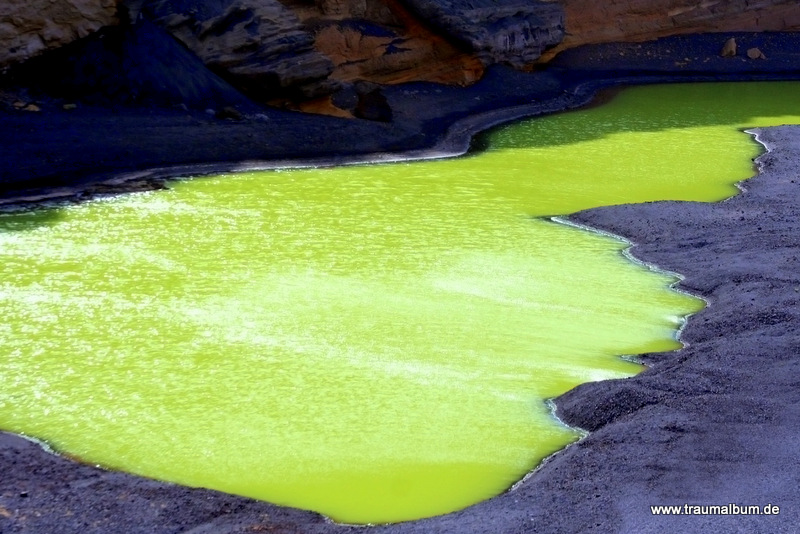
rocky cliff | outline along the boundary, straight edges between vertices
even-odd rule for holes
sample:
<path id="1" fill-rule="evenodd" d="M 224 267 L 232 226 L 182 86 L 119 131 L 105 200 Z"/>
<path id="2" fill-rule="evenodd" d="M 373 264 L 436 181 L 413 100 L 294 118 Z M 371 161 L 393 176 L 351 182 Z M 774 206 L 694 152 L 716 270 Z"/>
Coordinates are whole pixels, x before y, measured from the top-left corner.
<path id="1" fill-rule="evenodd" d="M 781 31 L 800 30 L 800 6 L 796 0 L 568 0 L 561 0 L 566 13 L 566 36 L 558 46 L 550 50 L 542 59 L 547 60 L 562 50 L 580 45 L 619 41 L 643 41 L 671 35 L 732 31 Z"/>
<path id="2" fill-rule="evenodd" d="M 431 27 L 399 0 L 367 0 L 362 2 L 334 0 L 321 0 L 314 8 L 302 7 L 290 2 L 291 7 L 300 14 L 308 31 L 315 35 L 315 48 L 334 62 L 335 67 L 332 77 L 343 82 L 352 82 L 360 79 L 387 84 L 421 80 L 453 84 L 469 84 L 479 79 L 483 72 L 484 65 L 471 51 L 455 42 L 450 37 Z"/>
<path id="3" fill-rule="evenodd" d="M 314 50 L 314 36 L 304 29 L 294 12 L 276 0 L 145 0 L 140 6 L 140 15 L 164 28 L 202 59 L 208 67 L 258 99 L 263 95 L 278 96 L 289 90 L 307 99 L 330 93 L 332 88 L 328 78 L 334 68 L 331 60 Z"/>
<path id="4" fill-rule="evenodd" d="M 3 0 L 0 4 L 0 67 L 28 59 L 48 49 L 59 47 L 91 33 L 104 26 L 116 23 L 117 0 Z"/>
<path id="5" fill-rule="evenodd" d="M 564 36 L 564 12 L 559 4 L 534 1 L 514 0 L 405 0 L 411 9 L 432 26 L 474 52 L 486 63 L 505 63 L 515 66 L 523 66 L 537 59 L 544 49 L 558 44 Z"/>
<path id="6" fill-rule="evenodd" d="M 0 4 L 0 68 L 29 58 L 50 48 L 57 48 L 108 25 L 136 26 L 144 21 L 156 25 L 199 58 L 215 74 L 256 100 L 310 109 L 347 115 L 363 108 L 364 100 L 380 102 L 375 87 L 362 81 L 382 84 L 421 81 L 466 85 L 479 79 L 488 65 L 501 62 L 518 68 L 551 58 L 555 53 L 581 44 L 652 39 L 680 33 L 730 31 L 800 30 L 800 11 L 795 0 L 559 0 L 143 0 L 6 0 Z M 120 35 L 139 35 L 125 30 Z"/>
<path id="7" fill-rule="evenodd" d="M 218 74 L 255 94 L 267 92 L 274 97 L 284 92 L 308 98 L 331 92 L 343 82 L 365 79 L 384 84 L 418 80 L 465 84 L 478 80 L 487 64 L 502 62 L 518 66 L 534 61 L 542 50 L 559 42 L 563 36 L 563 11 L 558 5 L 529 0 L 322 0 L 113 0 L 12 0 L 0 7 L 0 41 L 11 52 L 4 54 L 0 48 L 0 65 L 11 63 L 63 45 L 114 22 L 118 7 L 134 21 L 142 16 L 168 31 Z"/>

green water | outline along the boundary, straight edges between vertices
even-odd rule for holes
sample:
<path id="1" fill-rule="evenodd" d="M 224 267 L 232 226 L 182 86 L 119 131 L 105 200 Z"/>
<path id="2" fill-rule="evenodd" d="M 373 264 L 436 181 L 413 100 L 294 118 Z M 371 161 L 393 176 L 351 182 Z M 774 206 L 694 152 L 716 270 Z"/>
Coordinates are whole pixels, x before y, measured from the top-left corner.
<path id="1" fill-rule="evenodd" d="M 390 522 L 450 512 L 502 492 L 548 455 L 579 437 L 552 417 L 544 401 L 584 381 L 629 376 L 641 368 L 617 356 L 678 348 L 675 336 L 684 316 L 701 308 L 702 302 L 667 289 L 676 278 L 635 265 L 623 256 L 624 242 L 539 218 L 594 206 L 661 199 L 717 201 L 736 193 L 733 183 L 753 175 L 751 160 L 759 149 L 740 127 L 800 121 L 799 84 L 774 83 L 644 87 L 627 90 L 603 107 L 529 121 L 492 132 L 487 153 L 448 161 L 244 174 L 177 182 L 170 191 L 136 194 L 79 205 L 0 216 L 0 341 L 0 427 L 44 439 L 54 448 L 93 463 L 189 485 L 203 486 L 319 511 L 343 522 Z"/>

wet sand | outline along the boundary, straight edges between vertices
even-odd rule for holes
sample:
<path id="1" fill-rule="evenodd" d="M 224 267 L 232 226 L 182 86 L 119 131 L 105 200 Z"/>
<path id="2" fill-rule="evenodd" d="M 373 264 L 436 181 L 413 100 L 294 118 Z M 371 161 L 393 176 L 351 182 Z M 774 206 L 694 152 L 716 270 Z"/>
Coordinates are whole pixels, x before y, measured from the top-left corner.
<path id="1" fill-rule="evenodd" d="M 800 125 L 757 130 L 758 137 L 770 150 L 758 159 L 759 176 L 743 184 L 744 193 L 720 203 L 665 202 L 598 208 L 570 216 L 572 221 L 609 231 L 631 240 L 635 257 L 686 276 L 680 287 L 707 299 L 710 306 L 690 320 L 681 337 L 688 346 L 677 352 L 642 356 L 651 368 L 633 378 L 584 384 L 554 400 L 562 420 L 590 431 L 587 437 L 550 458 L 511 491 L 458 512 L 435 518 L 370 529 L 383 533 L 652 532 L 795 532 L 799 523 L 800 399 L 800 311 L 800 206 L 796 201 L 800 179 Z M 275 118 L 228 123 L 186 113 L 88 110 L 34 115 L 5 114 L 3 125 L 2 182 L 5 199 L 58 193 L 75 198 L 107 192 L 96 184 L 136 173 L 142 187 L 153 187 L 176 169 L 148 170 L 174 162 L 199 172 L 258 165 L 278 157 L 314 156 L 333 162 L 378 154 L 459 152 L 474 131 L 516 116 L 571 107 L 586 102 L 596 89 L 612 83 L 606 72 L 589 72 L 587 59 L 536 75 L 542 93 L 533 93 L 526 76 L 500 69 L 482 86 L 459 91 L 422 84 L 386 91 L 400 114 L 395 124 L 360 124 L 348 127 L 386 134 L 356 141 L 346 153 L 325 136 L 326 120 L 285 120 L 293 133 L 269 137 L 270 158 L 261 135 L 276 125 Z M 48 453 L 35 443 L 0 432 L 0 533 L 57 533 L 278 532 L 327 533 L 364 532 L 363 528 L 333 525 L 319 515 L 201 489 L 191 489 L 88 466 Z M 677 72 L 667 56 L 647 69 L 616 70 L 616 81 L 639 82 L 699 79 L 798 78 L 785 64 L 771 72 Z M 650 505 L 727 505 L 778 505 L 779 515 L 653 517 Z M 224 162 L 202 148 L 220 144 Z M 169 161 L 170 151 L 182 146 L 187 150 Z M 556 78 L 558 85 L 544 84 L 544 75 Z M 441 104 L 460 95 L 450 109 Z M 61 164 L 62 175 L 52 170 L 53 163 Z M 424 115 L 429 107 L 439 114 Z"/>

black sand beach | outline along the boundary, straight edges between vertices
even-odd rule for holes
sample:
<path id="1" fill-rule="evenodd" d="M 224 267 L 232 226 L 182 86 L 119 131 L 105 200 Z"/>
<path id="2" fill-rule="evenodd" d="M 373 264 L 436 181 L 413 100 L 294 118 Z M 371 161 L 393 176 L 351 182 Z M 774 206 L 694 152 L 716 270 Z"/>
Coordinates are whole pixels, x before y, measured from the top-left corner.
<path id="1" fill-rule="evenodd" d="M 800 364 L 800 268 L 800 206 L 796 201 L 800 178 L 800 125 L 757 130 L 758 139 L 770 150 L 758 159 L 758 176 L 744 184 L 744 193 L 720 203 L 663 202 L 600 208 L 572 215 L 571 220 L 629 238 L 636 258 L 685 275 L 681 287 L 708 300 L 710 306 L 690 320 L 681 337 L 687 346 L 679 351 L 642 357 L 652 367 L 634 378 L 585 384 L 555 399 L 558 415 L 568 423 L 591 431 L 584 439 L 553 456 L 512 490 L 459 512 L 425 520 L 371 528 L 375 533 L 662 532 L 795 532 L 800 524 L 800 423 L 800 387 L 796 378 Z M 597 89 L 621 83 L 748 79 L 800 79 L 798 36 L 782 34 L 739 35 L 757 41 L 772 62 L 717 57 L 724 35 L 683 37 L 642 45 L 606 45 L 577 50 L 556 60 L 550 68 L 529 75 L 497 67 L 480 84 L 463 90 L 418 83 L 384 90 L 396 116 L 394 122 L 345 121 L 272 111 L 240 121 L 221 120 L 180 110 L 85 107 L 67 111 L 54 107 L 39 113 L 3 110 L 0 184 L 6 204 L 52 196 L 80 199 L 117 189 L 156 188 L 164 177 L 276 164 L 275 159 L 323 162 L 462 153 L 474 132 L 509 119 L 586 104 Z M 319 515 L 201 489 L 186 488 L 84 465 L 49 453 L 33 442 L 0 432 L 0 533 L 213 533 L 278 532 L 325 533 L 364 532 L 364 528 L 334 525 Z M 729 505 L 779 506 L 779 514 L 718 516 L 653 516 L 650 505 Z"/>

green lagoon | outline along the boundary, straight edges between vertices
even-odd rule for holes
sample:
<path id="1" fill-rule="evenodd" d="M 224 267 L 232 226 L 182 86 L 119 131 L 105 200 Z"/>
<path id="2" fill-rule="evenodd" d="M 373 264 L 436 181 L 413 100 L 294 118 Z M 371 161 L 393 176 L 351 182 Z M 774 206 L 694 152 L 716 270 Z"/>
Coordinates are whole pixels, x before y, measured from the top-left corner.
<path id="1" fill-rule="evenodd" d="M 549 217 L 596 206 L 667 199 L 718 201 L 737 193 L 734 183 L 752 176 L 759 147 L 741 128 L 800 122 L 799 83 L 745 83 L 657 86 L 626 89 L 604 106 L 522 122 L 486 134 L 488 150 L 458 159 L 398 164 L 250 173 L 173 182 L 171 190 L 127 195 L 87 203 L 0 215 L 0 428 L 41 439 L 56 450 L 107 467 L 314 510 L 346 523 L 393 522 L 451 512 L 505 491 L 549 455 L 581 436 L 554 419 L 545 401 L 582 382 L 635 375 L 642 368 L 619 356 L 680 348 L 676 335 L 686 316 L 703 308 L 702 301 L 669 289 L 678 278 L 629 261 L 620 240 L 553 222 Z"/>

